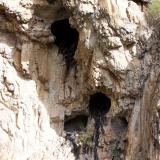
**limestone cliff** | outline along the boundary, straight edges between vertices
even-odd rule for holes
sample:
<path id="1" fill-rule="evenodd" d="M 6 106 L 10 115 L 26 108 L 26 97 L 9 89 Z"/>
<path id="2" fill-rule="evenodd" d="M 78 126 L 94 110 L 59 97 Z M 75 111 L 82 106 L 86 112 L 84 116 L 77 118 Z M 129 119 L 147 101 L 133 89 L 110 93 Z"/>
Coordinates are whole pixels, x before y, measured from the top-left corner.
<path id="1" fill-rule="evenodd" d="M 149 25 L 146 16 L 150 0 L 0 0 L 0 147 L 0 160 L 156 160 L 160 160 L 160 142 L 159 138 L 160 130 L 159 128 L 160 124 L 160 53 L 160 36 L 159 29 Z"/>

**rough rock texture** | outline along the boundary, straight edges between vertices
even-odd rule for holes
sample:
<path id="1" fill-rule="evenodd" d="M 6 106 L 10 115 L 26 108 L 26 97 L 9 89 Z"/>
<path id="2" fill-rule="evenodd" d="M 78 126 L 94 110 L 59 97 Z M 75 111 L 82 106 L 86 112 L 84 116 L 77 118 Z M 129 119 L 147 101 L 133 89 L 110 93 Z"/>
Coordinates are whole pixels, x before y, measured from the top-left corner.
<path id="1" fill-rule="evenodd" d="M 48 0 L 0 0 L 0 146 L 0 160 L 72 160 L 76 159 L 101 160 L 150 160 L 159 159 L 159 155 L 160 143 L 159 139 L 160 93 L 160 57 L 159 30 L 148 26 L 145 14 L 149 0 Z M 72 28 L 76 29 L 79 34 L 78 46 L 74 45 L 62 44 L 56 45 L 57 38 L 51 28 L 53 22 L 68 19 Z M 73 62 L 68 69 L 67 62 Z M 69 54 L 76 49 L 75 53 Z M 63 29 L 59 34 L 64 32 Z"/>

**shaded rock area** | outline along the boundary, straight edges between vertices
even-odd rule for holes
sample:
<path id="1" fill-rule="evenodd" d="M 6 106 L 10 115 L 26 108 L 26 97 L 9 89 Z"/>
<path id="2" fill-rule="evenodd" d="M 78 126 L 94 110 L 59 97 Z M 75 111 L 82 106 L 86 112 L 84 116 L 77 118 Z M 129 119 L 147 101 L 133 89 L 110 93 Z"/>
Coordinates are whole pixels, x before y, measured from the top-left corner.
<path id="1" fill-rule="evenodd" d="M 79 132 L 82 131 L 86 128 L 87 124 L 88 117 L 84 115 L 78 115 L 80 116 L 76 116 L 75 118 L 68 120 L 65 122 L 64 123 L 64 130 L 67 132 L 77 132 L 75 131 Z"/>
<path id="2" fill-rule="evenodd" d="M 149 25 L 146 16 L 150 2 L 149 0 L 11 0 L 0 0 L 0 117 L 0 160 L 117 160 L 160 160 L 160 154 L 160 72 L 160 35 L 159 28 Z"/>

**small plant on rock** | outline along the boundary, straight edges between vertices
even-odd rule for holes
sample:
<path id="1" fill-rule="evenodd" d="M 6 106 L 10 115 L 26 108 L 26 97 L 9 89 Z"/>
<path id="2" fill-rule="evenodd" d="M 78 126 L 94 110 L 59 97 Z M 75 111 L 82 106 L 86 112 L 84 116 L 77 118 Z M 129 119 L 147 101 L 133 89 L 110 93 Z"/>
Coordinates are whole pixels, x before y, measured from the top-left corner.
<path id="1" fill-rule="evenodd" d="M 112 158 L 116 158 L 117 159 L 118 157 L 118 160 L 121 160 L 124 153 L 124 149 L 121 145 L 123 144 L 120 144 L 120 141 L 116 139 L 114 139 L 110 141 L 108 145 L 109 145 L 109 151 L 110 155 Z"/>
<path id="2" fill-rule="evenodd" d="M 77 145 L 86 150 L 92 150 L 94 145 L 93 138 L 93 129 L 89 128 L 86 132 L 80 132 L 78 137 L 77 138 L 76 142 L 77 144 Z"/>
<path id="3" fill-rule="evenodd" d="M 89 147 L 90 149 L 92 147 L 93 143 L 92 141 L 94 140 L 92 140 L 93 136 L 92 134 L 81 132 L 83 133 L 80 133 L 77 140 L 77 144 L 80 146 L 84 146 L 84 145 Z"/>

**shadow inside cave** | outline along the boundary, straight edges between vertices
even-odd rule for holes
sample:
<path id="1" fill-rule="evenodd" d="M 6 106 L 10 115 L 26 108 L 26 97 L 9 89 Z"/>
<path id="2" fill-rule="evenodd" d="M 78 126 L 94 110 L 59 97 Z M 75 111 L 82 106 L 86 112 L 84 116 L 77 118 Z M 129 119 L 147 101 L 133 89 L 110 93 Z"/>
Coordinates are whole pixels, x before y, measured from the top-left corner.
<path id="1" fill-rule="evenodd" d="M 55 44 L 57 45 L 59 49 L 59 53 L 62 54 L 66 65 L 66 74 L 68 73 L 70 68 L 76 65 L 76 62 L 74 58 L 75 53 L 78 45 L 79 35 L 78 31 L 74 28 L 72 28 L 69 22 L 69 19 L 62 19 L 64 20 L 55 21 L 51 26 L 51 30 L 52 34 L 55 36 Z"/>

